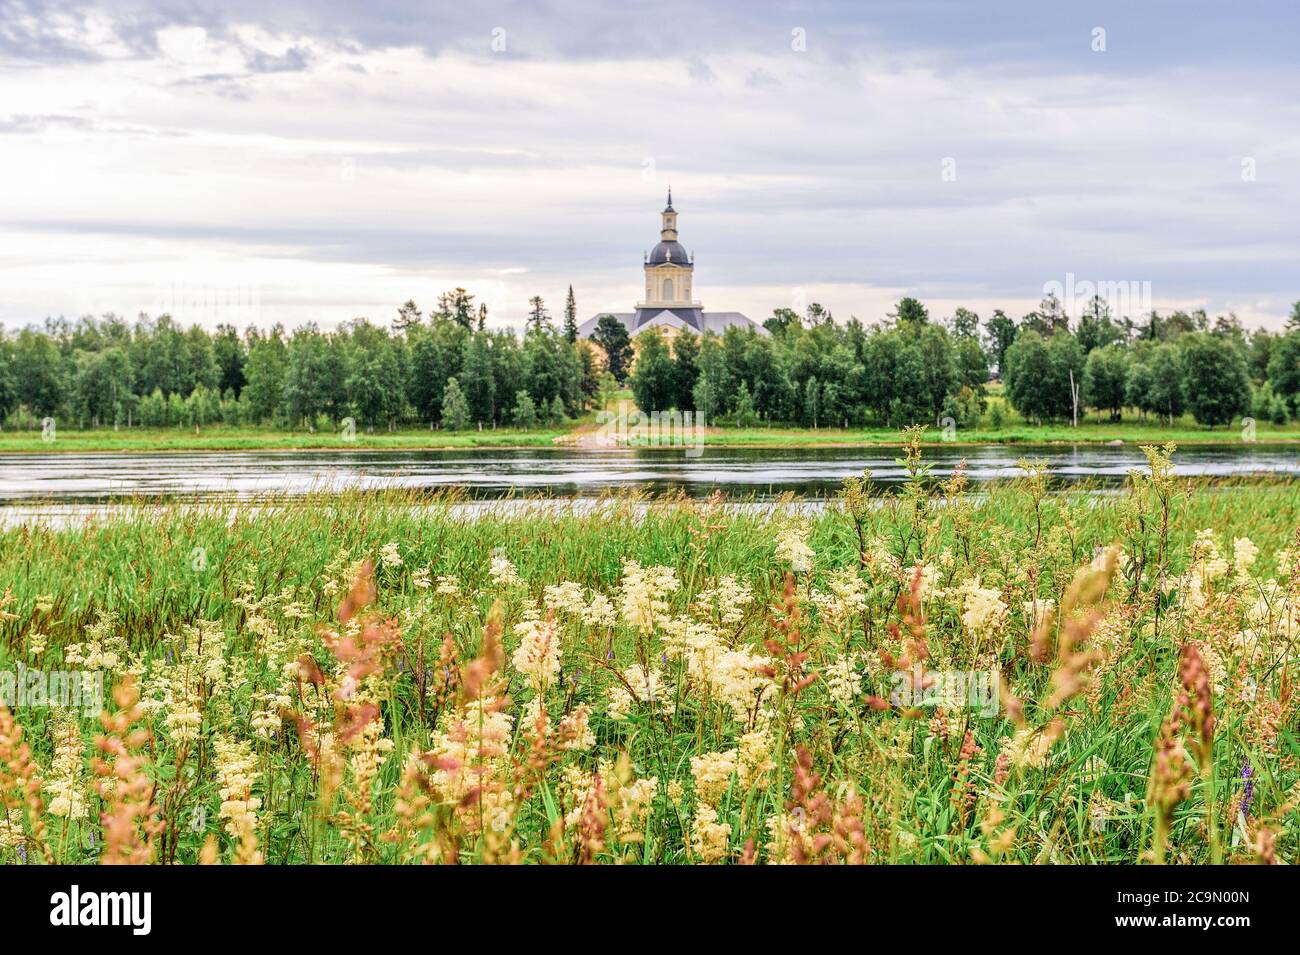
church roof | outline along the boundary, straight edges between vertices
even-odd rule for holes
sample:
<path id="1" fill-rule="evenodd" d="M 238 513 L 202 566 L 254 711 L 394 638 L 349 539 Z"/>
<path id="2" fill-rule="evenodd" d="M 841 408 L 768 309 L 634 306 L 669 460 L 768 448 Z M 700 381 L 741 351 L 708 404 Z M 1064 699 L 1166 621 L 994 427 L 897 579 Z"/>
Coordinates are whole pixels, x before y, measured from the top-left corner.
<path id="1" fill-rule="evenodd" d="M 671 264 L 686 267 L 691 265 L 689 253 L 680 242 L 673 240 L 665 240 L 656 244 L 651 252 L 647 262 L 651 265 Z"/>
<path id="2" fill-rule="evenodd" d="M 603 312 L 593 316 L 581 324 L 578 331 L 579 337 L 586 338 L 594 334 L 599 319 L 605 315 L 610 315 L 619 320 L 633 337 L 646 329 L 658 326 L 676 327 L 698 333 L 712 332 L 721 336 L 730 326 L 754 330 L 763 335 L 769 334 L 767 329 L 753 321 L 742 313 L 733 311 L 721 312 L 707 312 L 697 308 L 667 308 L 651 307 L 638 309 L 634 312 L 617 313 Z"/>

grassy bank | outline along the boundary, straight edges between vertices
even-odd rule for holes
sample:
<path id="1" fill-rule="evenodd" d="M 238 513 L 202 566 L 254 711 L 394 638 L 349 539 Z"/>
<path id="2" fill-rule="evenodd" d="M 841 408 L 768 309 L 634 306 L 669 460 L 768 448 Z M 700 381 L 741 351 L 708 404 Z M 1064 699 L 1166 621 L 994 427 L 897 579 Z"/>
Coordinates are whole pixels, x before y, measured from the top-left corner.
<path id="1" fill-rule="evenodd" d="M 548 447 L 570 432 L 565 428 L 527 430 L 511 429 L 453 432 L 412 429 L 392 432 L 377 430 L 371 434 L 361 430 L 349 437 L 337 432 L 281 431 L 248 427 L 212 427 L 199 429 L 142 429 L 58 430 L 53 441 L 44 440 L 39 431 L 0 431 L 0 452 L 44 453 L 109 451 L 132 452 L 199 450 L 288 450 L 311 449 L 366 450 L 436 449 L 446 450 L 499 447 Z"/>
<path id="2" fill-rule="evenodd" d="M 415 450 L 450 450 L 480 448 L 543 448 L 592 445 L 595 426 L 588 422 L 578 426 L 530 430 L 508 429 L 457 432 L 423 429 L 358 433 L 352 438 L 333 432 L 302 432 L 249 428 L 157 429 L 59 430 L 54 441 L 44 441 L 38 431 L 0 431 L 0 453 L 129 452 L 200 450 L 308 450 L 312 449 Z M 1182 444 L 1240 444 L 1244 440 L 1241 428 L 1202 428 L 1187 420 L 1168 427 L 1137 422 L 1113 423 L 1085 421 L 1077 429 L 1066 425 L 1009 424 L 1003 427 L 957 430 L 947 437 L 942 428 L 929 427 L 924 439 L 929 445 L 950 442 L 959 445 L 991 444 L 1110 443 L 1146 444 L 1173 441 Z M 902 440 L 898 428 L 823 429 L 708 427 L 703 433 L 703 442 L 708 446 L 765 448 L 899 446 Z M 1300 423 L 1279 427 L 1260 423 L 1255 430 L 1255 441 L 1265 444 L 1300 443 Z"/>
<path id="3" fill-rule="evenodd" d="M 1288 483 L 1189 488 L 1159 474 L 1119 496 L 1048 495 L 1031 479 L 967 499 L 958 485 L 928 493 L 918 484 L 871 499 L 851 488 L 835 509 L 803 519 L 686 501 L 614 502 L 598 513 L 497 512 L 468 521 L 440 503 L 345 493 L 232 514 L 228 507 L 149 506 L 64 531 L 17 529 L 0 533 L 0 575 L 11 587 L 0 626 L 4 669 L 102 669 L 122 694 L 109 708 L 135 721 L 106 731 L 141 759 L 118 758 L 118 784 L 97 790 L 90 760 L 99 721 L 18 708 L 40 803 L 20 798 L 21 780 L 0 770 L 9 822 L 0 821 L 0 861 L 92 861 L 116 854 L 179 862 L 616 861 L 1126 862 L 1290 859 L 1295 849 L 1297 595 L 1293 569 L 1300 490 Z M 923 696 L 894 698 L 916 667 L 932 689 L 948 674 L 1000 671 L 1005 682 L 993 702 L 977 681 L 939 707 Z M 0 718 L 0 744 L 16 735 Z M 1242 806 L 1246 765 L 1253 793 Z"/>

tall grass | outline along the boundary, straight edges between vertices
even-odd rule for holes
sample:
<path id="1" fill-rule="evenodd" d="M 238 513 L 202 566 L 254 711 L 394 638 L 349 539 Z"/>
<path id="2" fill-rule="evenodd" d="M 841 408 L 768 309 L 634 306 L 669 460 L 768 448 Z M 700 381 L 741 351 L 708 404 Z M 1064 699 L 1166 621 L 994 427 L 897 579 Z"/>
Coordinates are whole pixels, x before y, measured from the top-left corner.
<path id="1" fill-rule="evenodd" d="M 916 480 L 895 493 L 852 481 L 838 500 L 816 511 L 679 498 L 611 497 L 590 508 L 520 502 L 471 508 L 456 499 L 354 492 L 236 505 L 141 502 L 63 530 L 27 526 L 0 532 L 2 668 L 77 669 L 97 647 L 112 657 L 113 722 L 19 707 L 0 754 L 29 746 L 32 765 L 0 771 L 8 828 L 0 828 L 0 859 L 319 862 L 500 861 L 717 861 L 1032 862 L 1247 861 L 1290 854 L 1297 798 L 1294 681 L 1298 488 L 1288 483 L 1183 484 L 1170 478 L 1154 456 L 1152 474 L 1119 493 L 1048 492 L 1041 473 L 968 495 L 960 477 L 938 486 L 915 459 Z M 1001 674 L 996 712 L 891 699 L 902 673 L 921 673 L 919 692 L 945 673 L 990 671 Z M 1189 652 L 1210 672 L 1213 729 L 1191 719 L 1203 688 L 1187 686 Z M 57 801 L 69 789 L 82 814 Z"/>

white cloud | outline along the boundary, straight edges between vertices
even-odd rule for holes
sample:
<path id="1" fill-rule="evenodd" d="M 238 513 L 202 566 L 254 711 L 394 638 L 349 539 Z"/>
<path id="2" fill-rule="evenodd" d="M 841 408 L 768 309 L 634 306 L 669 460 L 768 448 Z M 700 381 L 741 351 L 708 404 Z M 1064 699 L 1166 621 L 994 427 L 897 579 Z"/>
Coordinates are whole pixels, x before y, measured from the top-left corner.
<path id="1" fill-rule="evenodd" d="M 741 310 L 761 319 L 798 286 L 842 317 L 879 318 L 901 291 L 920 296 L 940 315 L 959 304 L 1018 313 L 1033 305 L 1044 283 L 1071 271 L 1094 279 L 1150 281 L 1158 307 L 1192 303 L 1277 325 L 1295 297 L 1300 110 L 1287 96 L 1294 68 L 1186 66 L 1137 76 L 1095 63 L 974 62 L 875 40 L 847 55 L 823 51 L 812 29 L 808 54 L 792 53 L 784 26 L 771 43 L 684 44 L 679 57 L 606 43 L 577 56 L 554 53 L 564 44 L 511 29 L 511 53 L 492 55 L 485 30 L 441 46 L 372 46 L 249 22 L 230 25 L 164 24 L 151 33 L 156 52 L 145 56 L 101 14 L 53 17 L 41 26 L 69 48 L 96 51 L 102 59 L 56 58 L 30 69 L 1 69 L 0 184 L 1 319 L 11 324 L 54 313 L 133 312 L 153 307 L 161 276 L 180 275 L 188 288 L 257 287 L 262 321 L 335 323 L 363 313 L 382 321 L 408 296 L 428 303 L 452 284 L 475 290 L 499 321 L 516 322 L 535 292 L 558 305 L 571 282 L 584 312 L 630 308 L 640 288 L 640 253 L 657 239 L 657 210 L 670 179 L 682 214 L 682 240 L 697 252 L 697 287 L 708 308 Z M 1258 180 L 1242 182 L 1241 159 L 1256 159 Z M 948 158 L 956 180 L 940 175 Z"/>

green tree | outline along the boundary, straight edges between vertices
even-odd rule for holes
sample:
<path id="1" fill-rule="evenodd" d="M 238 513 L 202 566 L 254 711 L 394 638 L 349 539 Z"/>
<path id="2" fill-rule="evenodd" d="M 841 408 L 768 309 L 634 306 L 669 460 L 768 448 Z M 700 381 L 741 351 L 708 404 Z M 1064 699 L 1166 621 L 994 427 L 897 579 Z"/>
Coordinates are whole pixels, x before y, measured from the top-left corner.
<path id="1" fill-rule="evenodd" d="M 576 343 L 578 334 L 576 317 L 577 313 L 576 302 L 572 286 L 569 285 L 565 306 L 563 332 L 566 341 L 570 344 Z"/>
<path id="2" fill-rule="evenodd" d="M 491 336 L 484 332 L 474 332 L 465 342 L 460 378 L 472 421 L 480 423 L 492 423 L 496 418 L 496 390 L 491 351 Z"/>
<path id="3" fill-rule="evenodd" d="M 1123 338 L 1123 332 L 1113 321 L 1108 304 L 1100 295 L 1094 295 L 1089 301 L 1080 319 L 1076 336 L 1082 349 L 1086 355 L 1096 349 L 1103 348 Z"/>
<path id="4" fill-rule="evenodd" d="M 410 403 L 422 420 L 432 422 L 441 421 L 441 402 L 448 380 L 452 377 L 461 377 L 465 347 L 471 333 L 456 320 L 438 315 L 427 325 L 412 329 L 408 337 L 410 353 L 410 372 L 407 381 L 407 396 Z"/>
<path id="5" fill-rule="evenodd" d="M 1267 367 L 1268 380 L 1274 395 L 1285 402 L 1292 416 L 1300 415 L 1300 327 L 1275 339 Z"/>
<path id="6" fill-rule="evenodd" d="M 1186 336 L 1180 341 L 1188 409 L 1199 423 L 1210 427 L 1230 423 L 1237 417 L 1247 412 L 1250 405 L 1250 385 L 1246 361 L 1240 350 L 1228 339 L 1198 332 Z"/>
<path id="7" fill-rule="evenodd" d="M 400 334 L 404 334 L 414 327 L 420 325 L 422 318 L 422 313 L 413 299 L 409 299 L 397 309 L 397 317 L 392 324 L 394 331 Z"/>
<path id="8" fill-rule="evenodd" d="M 58 347 L 53 338 L 30 329 L 23 329 L 14 344 L 14 361 L 17 372 L 15 393 L 19 404 L 24 405 L 37 418 L 55 415 L 63 400 L 66 388 L 63 363 Z"/>
<path id="9" fill-rule="evenodd" d="M 673 407 L 676 396 L 675 370 L 667 342 L 659 329 L 653 328 L 640 334 L 637 338 L 637 358 L 630 380 L 630 385 L 638 408 L 646 414 L 667 411 Z"/>
<path id="10" fill-rule="evenodd" d="M 1006 364 L 1006 352 L 1014 341 L 1017 333 L 1017 325 L 1000 309 L 996 309 L 987 324 L 987 328 L 990 344 L 990 356 L 999 376 L 1005 378 Z"/>
<path id="11" fill-rule="evenodd" d="M 686 411 L 695 410 L 694 392 L 699 376 L 699 362 L 700 348 L 699 339 L 693 334 L 684 331 L 672 342 L 673 360 L 673 404 L 678 410 Z"/>
<path id="12" fill-rule="evenodd" d="M 925 324 L 929 322 L 928 310 L 917 298 L 905 297 L 897 303 L 894 313 L 890 313 L 889 317 L 900 324 Z"/>
<path id="13" fill-rule="evenodd" d="M 525 323 L 528 331 L 539 331 L 548 330 L 551 325 L 549 314 L 540 295 L 529 298 L 529 313 Z"/>
<path id="14" fill-rule="evenodd" d="M 246 345 L 233 325 L 221 324 L 217 328 L 213 341 L 213 351 L 218 370 L 217 385 L 221 392 L 231 391 L 237 397 L 246 383 L 245 366 L 247 359 Z"/>
<path id="15" fill-rule="evenodd" d="M 282 335 L 282 329 L 277 324 L 268 335 L 258 337 L 250 343 L 246 372 L 247 378 L 244 393 L 248 400 L 251 420 L 257 422 L 268 422 L 280 415 L 284 391 L 284 380 L 287 361 L 287 350 Z"/>
<path id="16" fill-rule="evenodd" d="M 444 430 L 451 431 L 462 431 L 469 428 L 471 421 L 470 405 L 456 378 L 452 377 L 448 381 L 442 397 L 441 406 L 441 425 Z"/>
<path id="17" fill-rule="evenodd" d="M 590 338 L 605 351 L 607 362 L 607 369 L 621 385 L 626 380 L 633 351 L 629 334 L 624 324 L 612 315 L 601 315 Z"/>
<path id="18" fill-rule="evenodd" d="M 536 406 L 532 398 L 526 390 L 521 390 L 516 393 L 515 404 L 512 413 L 512 418 L 515 426 L 524 429 L 529 429 L 537 427 L 537 415 Z"/>
<path id="19" fill-rule="evenodd" d="M 1169 344 L 1161 344 L 1151 353 L 1150 364 L 1151 378 L 1148 393 L 1149 408 L 1152 412 L 1165 418 L 1170 425 L 1186 411 L 1186 391 L 1184 387 L 1182 362 L 1177 348 Z"/>
<path id="20" fill-rule="evenodd" d="M 1143 415 L 1150 413 L 1154 410 L 1151 401 L 1152 375 L 1149 365 L 1141 361 L 1131 361 L 1125 380 L 1125 401 L 1127 406 L 1138 409 Z"/>
<path id="21" fill-rule="evenodd" d="M 1123 347 L 1114 343 L 1097 348 L 1088 353 L 1083 372 L 1081 388 L 1081 399 L 1084 405 L 1109 412 L 1111 421 L 1120 422 L 1125 404 L 1128 369 L 1128 357 Z"/>
<path id="22" fill-rule="evenodd" d="M 475 296 L 469 293 L 463 288 L 458 287 L 439 296 L 437 317 L 446 321 L 453 322 L 460 327 L 468 331 L 474 328 L 476 313 L 474 303 Z"/>
<path id="23" fill-rule="evenodd" d="M 1081 348 L 1069 333 L 1059 333 L 1046 338 L 1031 328 L 1020 332 L 1007 351 L 1006 388 L 1009 402 L 1025 418 L 1039 422 L 1067 419 L 1073 415 L 1073 400 L 1071 380 L 1080 387 L 1084 361 Z"/>

